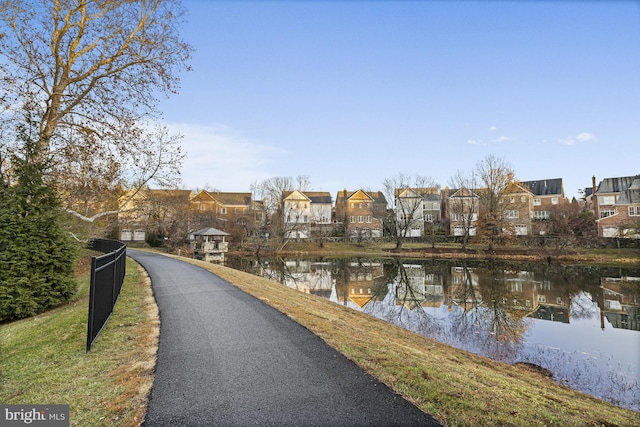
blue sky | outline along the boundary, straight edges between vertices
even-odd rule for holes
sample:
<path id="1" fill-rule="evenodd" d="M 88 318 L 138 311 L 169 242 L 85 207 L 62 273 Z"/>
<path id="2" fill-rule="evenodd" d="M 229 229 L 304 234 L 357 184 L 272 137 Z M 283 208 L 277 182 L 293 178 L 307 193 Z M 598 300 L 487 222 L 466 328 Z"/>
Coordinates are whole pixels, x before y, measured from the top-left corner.
<path id="1" fill-rule="evenodd" d="M 224 191 L 248 192 L 251 184 L 275 176 L 310 176 L 312 190 L 336 192 L 342 189 L 382 189 L 382 181 L 399 173 L 431 176 L 444 187 L 458 170 L 468 171 L 489 155 L 501 156 L 514 170 L 521 181 L 563 177 L 567 197 L 578 196 L 578 189 L 590 185 L 592 175 L 601 178 L 640 174 L 640 1 L 573 1 L 446 1 L 351 1 L 230 1 L 182 0 L 189 13 L 182 35 L 195 49 L 191 71 L 183 74 L 181 92 L 160 104 L 167 125 L 184 135 L 183 146 L 188 155 L 183 170 L 183 187 L 191 189 L 209 187 Z"/>

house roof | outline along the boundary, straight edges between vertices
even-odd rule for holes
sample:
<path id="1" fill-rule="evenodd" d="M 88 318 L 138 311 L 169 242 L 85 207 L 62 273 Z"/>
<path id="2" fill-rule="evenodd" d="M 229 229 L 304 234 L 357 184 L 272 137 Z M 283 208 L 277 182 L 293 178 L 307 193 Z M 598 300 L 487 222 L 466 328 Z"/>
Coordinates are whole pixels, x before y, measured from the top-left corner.
<path id="1" fill-rule="evenodd" d="M 522 184 L 528 188 L 533 194 L 537 196 L 552 195 L 564 195 L 563 183 L 562 178 L 555 178 L 553 179 L 547 179 L 531 181 L 523 181 Z"/>
<path id="2" fill-rule="evenodd" d="M 599 184 L 596 193 L 617 193 L 622 192 L 626 190 L 633 185 L 635 180 L 640 179 L 640 175 L 636 175 L 634 176 L 621 177 L 607 178 L 603 179 Z"/>
<path id="3" fill-rule="evenodd" d="M 591 187 L 585 187 L 584 189 L 584 193 L 585 197 L 588 197 L 592 195 L 593 193 L 593 188 Z"/>
<path id="4" fill-rule="evenodd" d="M 212 227 L 208 227 L 191 233 L 192 235 L 197 236 L 201 235 L 204 236 L 229 236 L 230 234 L 220 230 Z"/>
<path id="5" fill-rule="evenodd" d="M 374 202 L 375 203 L 387 205 L 387 201 L 386 198 L 383 193 L 379 191 L 374 191 L 376 192 L 368 192 L 369 195 L 373 198 Z"/>
<path id="6" fill-rule="evenodd" d="M 472 190 L 465 187 L 458 189 L 451 189 L 450 192 L 449 198 L 460 197 L 480 197 L 477 193 L 481 190 L 480 189 L 476 189 Z"/>
<path id="7" fill-rule="evenodd" d="M 305 192 L 304 194 L 311 199 L 312 203 L 332 204 L 332 198 L 330 193 L 328 192 Z"/>
<path id="8" fill-rule="evenodd" d="M 395 197 L 415 197 L 419 196 L 426 200 L 439 200 L 439 188 L 434 187 L 424 188 L 410 188 L 407 187 L 403 188 L 394 188 Z M 403 192 L 404 194 L 409 192 L 413 194 L 409 196 L 404 196 Z M 437 199 L 433 199 L 433 195 L 437 197 Z"/>
<path id="9" fill-rule="evenodd" d="M 332 200 L 331 196 L 329 192 L 322 192 L 304 191 L 297 190 L 291 191 L 283 192 L 283 199 L 287 199 L 291 195 L 296 192 L 302 195 L 311 201 L 311 203 L 324 204 L 331 204 Z"/>
<path id="10" fill-rule="evenodd" d="M 359 193 L 364 195 L 373 200 L 374 203 L 387 205 L 387 200 L 383 193 L 379 191 L 365 191 L 361 189 L 354 191 L 350 191 L 344 190 L 337 193 L 336 201 L 344 202 L 345 199 L 350 199 L 354 196 Z"/>
<path id="11" fill-rule="evenodd" d="M 283 191 L 282 196 L 283 200 L 289 199 L 294 200 L 311 200 L 305 193 L 299 190 L 295 190 L 293 191 Z"/>
<path id="12" fill-rule="evenodd" d="M 616 205 L 636 204 L 640 203 L 640 188 L 635 188 L 633 189 L 629 189 L 621 193 L 617 201 L 616 200 Z"/>
<path id="13" fill-rule="evenodd" d="M 214 200 L 223 205 L 235 205 L 250 206 L 252 201 L 252 197 L 251 193 L 240 193 L 218 192 L 207 192 Z"/>

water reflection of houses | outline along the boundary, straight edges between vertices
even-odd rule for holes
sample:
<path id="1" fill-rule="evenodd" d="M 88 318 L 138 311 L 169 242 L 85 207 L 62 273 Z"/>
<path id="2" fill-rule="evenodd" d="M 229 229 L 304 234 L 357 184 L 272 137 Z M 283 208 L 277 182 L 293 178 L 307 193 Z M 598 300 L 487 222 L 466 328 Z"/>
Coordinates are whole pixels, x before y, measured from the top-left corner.
<path id="1" fill-rule="evenodd" d="M 450 280 L 447 287 L 448 291 L 445 297 L 445 302 L 450 308 L 455 305 L 460 307 L 466 311 L 478 306 L 482 299 L 479 289 L 479 276 L 475 269 L 466 267 L 452 267 L 450 271 Z"/>
<path id="2" fill-rule="evenodd" d="M 570 301 L 564 297 L 564 289 L 552 286 L 551 281 L 546 279 L 541 280 L 537 279 L 534 271 L 514 271 L 506 270 L 504 273 L 504 280 L 508 287 L 512 301 L 502 301 L 506 304 L 510 302 L 515 309 L 527 311 L 527 316 L 538 319 L 566 323 L 570 323 Z"/>
<path id="3" fill-rule="evenodd" d="M 357 261 L 345 263 L 342 273 L 335 278 L 336 284 L 337 297 L 339 302 L 347 306 L 349 302 L 355 303 L 358 307 L 362 308 L 375 297 L 377 288 L 378 290 L 383 284 L 383 267 L 382 263 L 376 262 L 363 262 Z"/>
<path id="4" fill-rule="evenodd" d="M 492 295 L 489 299 L 499 298 L 502 306 L 510 309 L 514 314 L 519 312 L 521 317 L 528 317 L 565 323 L 570 323 L 570 300 L 564 296 L 564 290 L 559 287 L 553 287 L 549 280 L 537 278 L 535 272 L 519 270 L 501 270 L 499 279 L 505 286 L 499 290 L 499 295 Z M 480 306 L 484 304 L 481 284 L 490 285 L 498 279 L 492 271 L 462 267 L 451 267 L 449 283 L 445 282 L 447 290 L 445 302 L 450 307 L 456 305 L 467 311 Z"/>
<path id="5" fill-rule="evenodd" d="M 627 329 L 640 331 L 640 277 L 602 277 L 601 282 L 602 296 L 598 301 L 599 308 L 603 316 L 602 321 L 602 326 L 604 329 L 604 316 L 609 321 L 614 328 Z"/>
<path id="6" fill-rule="evenodd" d="M 427 272 L 425 266 L 420 264 L 403 264 L 401 268 L 400 276 L 396 290 L 396 304 L 412 309 L 419 306 L 424 307 L 439 307 L 444 303 L 443 277 L 439 274 Z"/>
<path id="7" fill-rule="evenodd" d="M 283 283 L 289 287 L 307 293 L 329 298 L 332 289 L 333 283 L 331 275 L 331 267 L 329 263 L 315 262 L 308 260 L 294 259 L 296 260 L 285 260 L 282 275 Z"/>

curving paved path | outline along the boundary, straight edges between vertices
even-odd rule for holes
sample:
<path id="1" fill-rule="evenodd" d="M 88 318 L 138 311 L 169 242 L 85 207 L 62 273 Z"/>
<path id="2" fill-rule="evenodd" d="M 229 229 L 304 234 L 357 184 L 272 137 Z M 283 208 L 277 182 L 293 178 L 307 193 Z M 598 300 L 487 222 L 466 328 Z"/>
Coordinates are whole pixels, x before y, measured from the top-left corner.
<path id="1" fill-rule="evenodd" d="M 437 422 L 362 370 L 313 334 L 281 313 L 202 268 L 160 255 L 128 249 L 128 255 L 142 265 L 151 277 L 153 291 L 160 311 L 161 323 L 158 358 L 145 426 L 421 426 L 438 426 Z"/>

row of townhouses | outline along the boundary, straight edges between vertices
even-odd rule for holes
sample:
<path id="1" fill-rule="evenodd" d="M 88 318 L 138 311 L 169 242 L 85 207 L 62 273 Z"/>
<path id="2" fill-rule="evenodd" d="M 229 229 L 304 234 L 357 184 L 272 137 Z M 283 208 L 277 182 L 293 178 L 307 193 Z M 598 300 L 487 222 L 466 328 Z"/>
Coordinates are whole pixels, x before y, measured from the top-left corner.
<path id="1" fill-rule="evenodd" d="M 304 191 L 298 190 L 283 193 L 278 219 L 287 238 L 307 238 L 320 235 L 328 236 L 338 228 L 348 237 L 383 237 L 384 224 L 389 215 L 395 215 L 395 223 L 403 226 L 406 237 L 424 237 L 438 227 L 451 235 L 476 234 L 476 224 L 485 208 L 481 202 L 485 189 L 451 188 L 404 188 L 395 190 L 392 209 L 381 191 L 347 190 L 338 191 L 334 200 L 329 192 Z M 640 221 L 640 175 L 626 177 L 606 178 L 596 185 L 596 177 L 592 178 L 592 186 L 585 189 L 585 205 L 594 212 L 599 236 L 640 238 L 637 227 L 628 225 Z M 545 234 L 545 223 L 553 214 L 555 208 L 569 202 L 565 197 L 562 178 L 512 183 L 502 197 L 501 214 L 511 233 L 518 235 Z M 187 205 L 192 215 L 213 216 L 221 226 L 243 223 L 265 224 L 268 217 L 274 218 L 273 212 L 267 212 L 264 201 L 254 200 L 251 193 L 215 192 L 202 190 L 194 194 L 188 190 L 150 190 L 152 200 L 159 204 L 166 203 L 167 198 L 172 199 L 174 204 Z M 139 219 L 123 217 L 120 221 L 122 240 L 138 240 L 145 234 Z"/>

